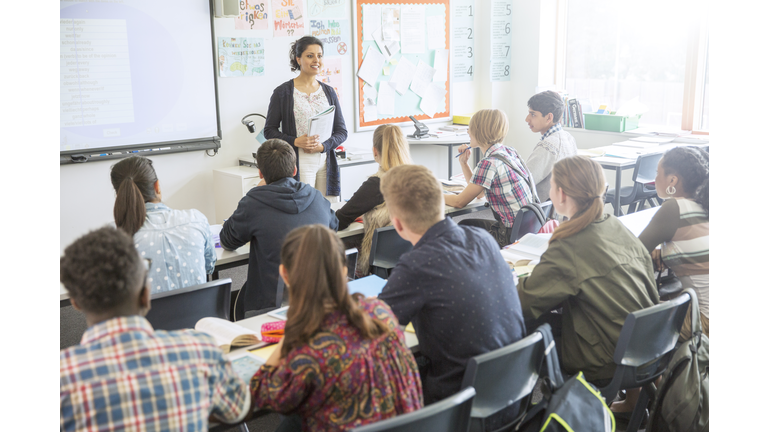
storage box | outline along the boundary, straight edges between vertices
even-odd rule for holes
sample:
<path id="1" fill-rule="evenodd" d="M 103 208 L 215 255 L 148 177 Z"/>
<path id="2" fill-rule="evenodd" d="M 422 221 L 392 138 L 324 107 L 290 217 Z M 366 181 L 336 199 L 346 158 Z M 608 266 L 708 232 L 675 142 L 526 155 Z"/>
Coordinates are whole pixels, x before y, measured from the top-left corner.
<path id="1" fill-rule="evenodd" d="M 468 125 L 471 118 L 471 115 L 456 115 L 454 116 L 453 117 L 453 124 L 466 125 Z"/>
<path id="2" fill-rule="evenodd" d="M 588 113 L 584 113 L 585 125 L 585 129 L 615 132 L 624 132 L 639 128 L 639 121 L 641 114 L 635 116 L 629 117 L 605 114 Z"/>

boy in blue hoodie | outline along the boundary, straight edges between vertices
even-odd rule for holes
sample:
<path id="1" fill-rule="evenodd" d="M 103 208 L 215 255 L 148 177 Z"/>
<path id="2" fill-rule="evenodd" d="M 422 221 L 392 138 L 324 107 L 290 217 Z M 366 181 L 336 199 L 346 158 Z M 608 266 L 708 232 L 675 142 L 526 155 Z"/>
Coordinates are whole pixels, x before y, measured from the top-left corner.
<path id="1" fill-rule="evenodd" d="M 220 234 L 221 245 L 228 250 L 234 250 L 248 242 L 250 246 L 248 279 L 239 296 L 235 309 L 236 319 L 242 319 L 247 310 L 259 310 L 275 306 L 281 246 L 286 235 L 296 227 L 311 224 L 323 224 L 337 231 L 338 221 L 328 202 L 316 188 L 292 178 L 296 173 L 296 161 L 295 152 L 288 143 L 280 139 L 270 139 L 263 143 L 257 151 L 256 160 L 262 181 L 258 186 L 253 188 L 241 199 L 236 210 L 224 224 Z"/>

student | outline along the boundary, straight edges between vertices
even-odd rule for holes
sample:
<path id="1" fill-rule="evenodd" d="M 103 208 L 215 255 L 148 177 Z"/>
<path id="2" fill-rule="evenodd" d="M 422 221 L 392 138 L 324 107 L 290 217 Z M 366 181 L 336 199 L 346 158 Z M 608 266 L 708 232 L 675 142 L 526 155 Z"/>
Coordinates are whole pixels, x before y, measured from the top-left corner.
<path id="1" fill-rule="evenodd" d="M 149 279 L 153 293 L 162 292 L 205 283 L 209 274 L 213 273 L 217 258 L 207 218 L 197 210 L 172 210 L 161 202 L 162 196 L 160 185 L 151 160 L 140 156 L 131 156 L 112 166 L 110 175 L 112 184 L 116 192 L 116 198 L 113 212 L 116 226 L 123 229 L 134 238 L 135 245 L 143 258 L 152 259 L 155 265 Z"/>
<path id="2" fill-rule="evenodd" d="M 60 351 L 60 431 L 164 430 L 207 431 L 209 416 L 219 422 L 234 423 L 242 421 L 251 410 L 251 400 L 246 383 L 241 380 L 225 358 L 212 337 L 198 331 L 155 331 L 144 316 L 150 308 L 150 285 L 147 279 L 154 269 L 154 261 L 140 257 L 130 236 L 120 229 L 105 227 L 84 235 L 66 248 L 60 260 L 60 279 L 69 294 L 72 306 L 84 313 L 88 327 L 79 344 Z"/>
<path id="3" fill-rule="evenodd" d="M 427 363 L 422 371 L 425 404 L 441 400 L 459 391 L 468 359 L 513 343 L 524 336 L 525 330 L 512 272 L 499 252 L 498 245 L 488 233 L 478 228 L 458 225 L 444 215 L 444 204 L 441 186 L 432 173 L 424 166 L 402 165 L 389 170 L 381 179 L 381 187 L 393 224 L 399 235 L 414 245 L 413 250 L 401 256 L 379 298 L 390 305 L 402 326 L 412 322 L 420 344 L 420 351 Z"/>
<path id="4" fill-rule="evenodd" d="M 470 146 L 463 145 L 459 147 L 459 159 L 465 178 L 470 179 L 466 188 L 458 195 L 445 195 L 445 203 L 450 206 L 462 208 L 475 198 L 484 194 L 490 205 L 496 220 L 492 221 L 484 219 L 463 219 L 461 225 L 477 226 L 489 231 L 500 247 L 509 244 L 509 231 L 512 227 L 515 215 L 523 206 L 536 200 L 536 189 L 528 169 L 515 150 L 502 144 L 508 130 L 508 122 L 505 114 L 501 110 L 487 109 L 478 112 L 471 117 L 468 130 L 470 141 Z M 471 152 L 470 148 L 479 148 L 483 155 L 473 175 L 467 162 Z"/>
<path id="5" fill-rule="evenodd" d="M 547 249 L 529 277 L 520 279 L 517 287 L 527 328 L 532 329 L 544 322 L 552 325 L 563 368 L 568 374 L 583 372 L 587 380 L 599 387 L 609 384 L 615 370 L 613 356 L 622 326 L 628 314 L 651 306 L 659 302 L 650 256 L 640 241 L 614 216 L 603 212 L 604 208 L 602 197 L 605 190 L 605 180 L 601 166 L 589 158 L 575 156 L 562 159 L 554 165 L 550 187 L 550 197 L 557 212 L 570 219 L 554 230 Z M 562 315 L 549 312 L 559 307 L 563 308 Z"/>
<path id="6" fill-rule="evenodd" d="M 709 154 L 698 147 L 688 146 L 670 149 L 659 162 L 655 183 L 658 196 L 666 200 L 645 229 L 638 237 L 651 254 L 656 268 L 661 272 L 664 266 L 669 267 L 679 279 L 684 288 L 693 288 L 697 295 L 701 317 L 703 333 L 709 336 L 709 244 L 708 239 L 709 231 L 708 196 Z M 691 339 L 691 316 L 687 313 L 685 322 L 681 330 L 681 339 Z M 660 244 L 662 249 L 655 249 Z"/>
<path id="7" fill-rule="evenodd" d="M 419 409 L 422 405 L 420 379 L 415 361 L 390 309 L 381 300 L 364 298 L 359 294 L 352 296 L 348 294 L 346 259 L 342 243 L 329 228 L 319 225 L 310 225 L 295 229 L 287 236 L 281 252 L 280 272 L 290 293 L 291 306 L 288 311 L 284 337 L 266 362 L 251 379 L 251 388 L 256 406 L 291 415 L 281 425 L 279 430 L 342 431 Z"/>
<path id="8" fill-rule="evenodd" d="M 562 98 L 558 93 L 550 90 L 533 95 L 528 101 L 528 115 L 525 120 L 533 133 L 541 133 L 541 139 L 534 148 L 526 163 L 535 180 L 539 198 L 543 201 L 549 200 L 550 180 L 553 166 L 557 161 L 566 157 L 575 156 L 577 152 L 576 142 L 572 135 L 564 131 L 560 123 L 563 115 L 564 105 Z"/>
<path id="9" fill-rule="evenodd" d="M 264 184 L 251 189 L 240 201 L 236 210 L 224 224 L 220 234 L 221 245 L 228 250 L 234 250 L 250 241 L 248 279 L 236 302 L 236 319 L 242 319 L 249 310 L 262 310 L 276 305 L 280 245 L 289 231 L 299 226 L 318 223 L 337 230 L 338 221 L 328 202 L 318 190 L 293 178 L 297 170 L 294 150 L 284 140 L 270 138 L 259 147 L 256 157 L 259 172 Z"/>
<path id="10" fill-rule="evenodd" d="M 356 272 L 357 277 L 369 275 L 369 258 L 373 235 L 375 229 L 390 225 L 389 213 L 380 190 L 380 177 L 392 167 L 411 163 L 408 142 L 400 127 L 393 125 L 380 125 L 373 133 L 373 152 L 375 161 L 380 165 L 378 171 L 367 179 L 344 206 L 335 213 L 339 221 L 339 230 L 346 229 L 358 216 L 363 216 L 365 232 L 359 250 Z"/>

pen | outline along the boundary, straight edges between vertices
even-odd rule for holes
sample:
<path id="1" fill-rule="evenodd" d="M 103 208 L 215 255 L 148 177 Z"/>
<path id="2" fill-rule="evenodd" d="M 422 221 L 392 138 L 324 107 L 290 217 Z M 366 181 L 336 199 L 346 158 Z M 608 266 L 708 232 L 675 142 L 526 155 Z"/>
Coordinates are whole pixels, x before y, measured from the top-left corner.
<path id="1" fill-rule="evenodd" d="M 472 148 L 470 147 L 469 147 L 462 152 L 455 156 L 455 158 L 457 158 L 462 155 L 464 154 Z"/>

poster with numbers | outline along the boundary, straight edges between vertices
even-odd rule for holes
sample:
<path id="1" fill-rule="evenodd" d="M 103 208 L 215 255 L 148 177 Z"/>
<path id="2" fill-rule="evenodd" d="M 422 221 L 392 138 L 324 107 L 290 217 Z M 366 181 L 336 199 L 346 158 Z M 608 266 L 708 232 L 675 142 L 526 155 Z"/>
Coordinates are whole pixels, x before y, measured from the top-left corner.
<path id="1" fill-rule="evenodd" d="M 474 0 L 453 0 L 451 4 L 453 11 L 451 15 L 453 19 L 453 75 L 455 82 L 469 82 L 473 81 L 474 71 L 474 21 L 475 9 Z"/>
<path id="2" fill-rule="evenodd" d="M 505 81 L 510 81 L 511 70 L 511 44 L 512 40 L 511 31 L 512 19 L 511 21 L 512 4 L 512 0 L 492 0 L 491 9 L 491 38 L 490 73 L 492 82 Z"/>

